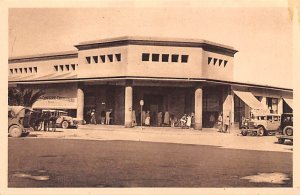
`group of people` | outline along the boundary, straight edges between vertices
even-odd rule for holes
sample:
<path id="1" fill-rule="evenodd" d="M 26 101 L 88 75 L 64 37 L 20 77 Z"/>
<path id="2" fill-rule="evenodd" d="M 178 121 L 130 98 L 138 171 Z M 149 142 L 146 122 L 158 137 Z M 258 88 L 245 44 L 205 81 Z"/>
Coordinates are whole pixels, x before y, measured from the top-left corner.
<path id="1" fill-rule="evenodd" d="M 104 124 L 109 125 L 111 124 L 112 116 L 112 109 L 110 109 L 106 111 L 101 111 L 100 116 L 101 116 L 100 120 L 100 124 Z M 89 124 L 97 124 L 97 120 L 96 113 L 95 109 L 92 109 L 88 111 L 87 116 L 89 116 L 89 120 L 87 120 L 91 123 Z"/>
<path id="2" fill-rule="evenodd" d="M 227 133 L 229 130 L 230 121 L 229 116 L 226 116 L 223 120 L 223 113 L 221 112 L 218 118 L 218 126 L 219 132 Z"/>

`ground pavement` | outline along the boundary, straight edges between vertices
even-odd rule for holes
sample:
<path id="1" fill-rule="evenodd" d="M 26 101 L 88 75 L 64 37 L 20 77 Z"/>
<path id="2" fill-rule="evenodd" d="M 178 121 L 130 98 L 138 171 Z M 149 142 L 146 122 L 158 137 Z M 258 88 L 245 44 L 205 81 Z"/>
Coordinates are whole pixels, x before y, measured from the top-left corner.
<path id="1" fill-rule="evenodd" d="M 31 132 L 28 138 L 45 138 L 68 139 L 102 140 L 118 140 L 139 141 L 152 142 L 171 143 L 218 146 L 224 148 L 240 149 L 253 150 L 266 151 L 289 152 L 293 152 L 293 145 L 289 142 L 286 141 L 285 144 L 278 144 L 276 136 L 241 136 L 238 129 L 232 129 L 230 133 L 220 133 L 216 128 L 203 128 L 202 130 L 186 129 L 166 127 L 144 127 L 124 128 L 123 126 L 111 125 L 82 125 L 77 129 L 59 129 L 55 132 L 49 132 L 39 131 Z"/>

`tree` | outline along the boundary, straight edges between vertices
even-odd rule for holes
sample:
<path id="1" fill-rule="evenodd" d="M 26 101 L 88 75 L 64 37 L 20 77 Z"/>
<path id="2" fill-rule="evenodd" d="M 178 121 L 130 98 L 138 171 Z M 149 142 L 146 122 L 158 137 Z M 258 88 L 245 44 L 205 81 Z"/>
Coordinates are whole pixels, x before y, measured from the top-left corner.
<path id="1" fill-rule="evenodd" d="M 45 94 L 45 92 L 41 90 L 36 90 L 20 88 L 9 88 L 8 93 L 8 104 L 14 106 L 19 106 L 32 107 L 32 106 L 39 98 Z"/>

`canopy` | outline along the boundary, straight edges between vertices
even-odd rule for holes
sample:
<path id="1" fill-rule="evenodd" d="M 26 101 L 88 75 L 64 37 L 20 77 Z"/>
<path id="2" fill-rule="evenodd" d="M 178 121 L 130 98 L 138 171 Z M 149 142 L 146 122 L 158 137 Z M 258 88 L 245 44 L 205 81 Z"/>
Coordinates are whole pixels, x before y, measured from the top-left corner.
<path id="1" fill-rule="evenodd" d="M 285 102 L 289 105 L 289 107 L 293 109 L 293 99 L 285 98 L 283 98 Z"/>
<path id="2" fill-rule="evenodd" d="M 246 104 L 253 109 L 264 110 L 266 110 L 265 106 L 258 100 L 256 98 L 251 92 L 244 91 L 240 91 L 234 90 L 232 91 Z"/>

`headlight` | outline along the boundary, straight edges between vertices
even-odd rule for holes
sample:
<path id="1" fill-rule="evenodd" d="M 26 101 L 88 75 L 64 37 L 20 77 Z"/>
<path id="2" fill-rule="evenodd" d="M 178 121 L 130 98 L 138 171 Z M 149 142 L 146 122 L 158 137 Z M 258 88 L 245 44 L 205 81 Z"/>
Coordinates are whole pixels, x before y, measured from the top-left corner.
<path id="1" fill-rule="evenodd" d="M 259 124 L 255 123 L 254 122 L 254 126 L 257 126 Z"/>

